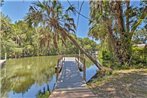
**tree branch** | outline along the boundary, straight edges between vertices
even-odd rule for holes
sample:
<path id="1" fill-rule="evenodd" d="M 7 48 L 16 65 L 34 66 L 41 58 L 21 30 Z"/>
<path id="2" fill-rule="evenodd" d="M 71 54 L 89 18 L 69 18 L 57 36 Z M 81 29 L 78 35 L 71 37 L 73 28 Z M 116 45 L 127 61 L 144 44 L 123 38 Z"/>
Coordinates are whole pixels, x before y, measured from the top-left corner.
<path id="1" fill-rule="evenodd" d="M 134 33 L 134 32 L 137 28 L 142 22 L 145 18 L 146 17 L 147 17 L 146 11 L 147 13 L 147 7 L 145 7 L 143 11 L 142 12 L 142 13 L 138 19 L 138 21 L 137 21 L 132 25 L 130 37 L 131 39 L 132 37 Z"/>

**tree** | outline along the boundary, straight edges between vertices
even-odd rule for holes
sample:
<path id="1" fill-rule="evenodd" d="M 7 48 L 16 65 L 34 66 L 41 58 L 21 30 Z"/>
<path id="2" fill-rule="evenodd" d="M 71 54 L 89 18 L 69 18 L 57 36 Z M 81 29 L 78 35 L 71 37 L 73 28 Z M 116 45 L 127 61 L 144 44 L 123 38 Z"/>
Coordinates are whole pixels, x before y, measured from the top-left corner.
<path id="1" fill-rule="evenodd" d="M 95 1 L 91 0 L 90 2 L 90 6 L 91 14 L 90 12 L 91 18 L 91 29 L 89 33 L 89 35 L 101 40 L 101 41 L 105 41 L 109 44 L 106 45 L 109 45 L 109 49 L 112 50 L 119 62 L 122 65 L 130 61 L 131 57 L 132 37 L 137 29 L 139 25 L 140 25 L 144 22 L 147 17 L 146 18 L 146 13 L 147 9 L 145 5 L 147 3 L 145 2 L 138 1 L 141 3 L 140 6 L 130 5 L 130 1 L 126 0 L 127 1 L 104 1 L 106 0 L 99 1 Z"/>
<path id="2" fill-rule="evenodd" d="M 0 6 L 3 6 L 4 0 L 0 0 Z"/>
<path id="3" fill-rule="evenodd" d="M 4 53 L 9 53 L 13 50 L 11 49 L 16 46 L 16 45 L 12 39 L 11 40 L 11 36 L 14 35 L 10 32 L 12 32 L 12 27 L 10 21 L 11 23 L 11 21 L 8 16 L 5 16 L 2 12 L 1 14 L 1 21 L 0 36 L 0 54 L 1 52 L 0 56 L 4 57 Z"/>
<path id="4" fill-rule="evenodd" d="M 88 52 L 96 51 L 96 46 L 97 46 L 96 42 L 93 42 L 95 41 L 88 39 L 90 38 L 81 38 L 80 42 L 81 42 L 82 47 L 84 47 L 84 49 Z"/>
<path id="5" fill-rule="evenodd" d="M 45 28 L 49 28 L 50 30 L 49 32 L 48 30 L 48 35 L 50 35 L 50 39 L 53 39 L 53 42 L 55 46 L 55 48 L 59 48 L 58 47 L 57 43 L 59 38 L 61 38 L 62 42 L 65 43 L 66 39 L 68 39 L 78 48 L 91 60 L 92 60 L 95 65 L 100 69 L 101 69 L 101 67 L 96 60 L 81 47 L 77 42 L 70 34 L 75 32 L 76 27 L 74 23 L 74 19 L 69 16 L 69 12 L 73 12 L 74 10 L 74 8 L 70 6 L 67 10 L 63 11 L 63 9 L 61 3 L 58 1 L 54 1 L 48 0 L 50 1 L 37 2 L 32 6 L 30 6 L 29 12 L 27 17 L 27 21 L 34 26 L 41 26 Z M 49 40 L 49 37 L 48 39 L 45 40 Z"/>

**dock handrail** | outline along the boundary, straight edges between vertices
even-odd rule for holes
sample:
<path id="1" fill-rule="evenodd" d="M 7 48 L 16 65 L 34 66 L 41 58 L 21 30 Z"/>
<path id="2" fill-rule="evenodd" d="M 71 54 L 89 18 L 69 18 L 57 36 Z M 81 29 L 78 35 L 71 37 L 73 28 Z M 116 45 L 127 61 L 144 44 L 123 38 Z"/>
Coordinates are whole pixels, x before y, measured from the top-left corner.
<path id="1" fill-rule="evenodd" d="M 86 82 L 86 63 L 85 65 L 86 60 L 85 57 L 84 57 L 77 55 L 76 58 L 75 57 L 77 64 L 78 62 L 78 66 L 80 69 L 80 61 L 83 65 L 83 69 L 82 67 L 83 74 L 83 78 Z M 78 59 L 79 60 L 76 59 L 77 57 Z"/>
<path id="2" fill-rule="evenodd" d="M 77 65 L 80 70 L 83 71 L 83 79 L 86 80 L 86 64 L 85 64 L 86 60 L 85 57 L 79 56 L 79 55 L 74 55 L 74 56 L 72 56 L 72 57 L 75 57 L 75 60 L 77 62 Z M 56 72 L 56 81 L 58 79 L 59 74 L 61 71 L 62 70 L 62 66 L 65 60 L 65 57 L 70 57 L 65 55 L 61 55 L 61 56 L 59 56 L 58 60 L 57 60 L 57 65 L 55 66 L 55 72 Z M 80 63 L 82 63 L 83 66 L 80 66 Z M 71 56 L 70 56 L 71 57 Z"/>
<path id="3" fill-rule="evenodd" d="M 56 82 L 57 81 L 60 71 L 61 73 L 62 66 L 64 62 L 65 59 L 64 56 L 60 56 L 57 61 L 57 63 L 55 67 L 56 78 Z M 62 63 L 61 61 L 62 59 Z"/>
<path id="4" fill-rule="evenodd" d="M 61 97 L 63 98 L 68 97 L 66 98 L 72 97 L 72 94 L 74 94 L 73 97 L 85 97 L 90 98 L 88 97 L 93 97 L 97 98 L 98 97 L 94 95 L 86 85 L 86 70 L 83 70 L 83 77 L 81 77 L 79 68 L 78 67 L 78 63 L 80 63 L 84 62 L 82 65 L 83 69 L 86 69 L 85 62 L 85 58 L 77 56 L 71 57 L 64 56 L 60 56 L 58 59 L 57 64 L 58 68 L 57 66 L 58 69 L 59 67 L 60 66 L 63 68 L 61 70 L 60 74 L 59 74 L 59 70 L 56 72 L 58 72 L 59 76 L 57 79 L 57 81 L 55 85 L 54 86 L 54 90 L 50 96 L 50 98 L 54 98 Z M 86 97 L 85 94 L 85 93 L 87 93 Z M 63 63 L 65 60 L 65 63 L 63 64 Z M 62 66 L 61 65 L 64 64 L 62 65 L 64 66 Z"/>

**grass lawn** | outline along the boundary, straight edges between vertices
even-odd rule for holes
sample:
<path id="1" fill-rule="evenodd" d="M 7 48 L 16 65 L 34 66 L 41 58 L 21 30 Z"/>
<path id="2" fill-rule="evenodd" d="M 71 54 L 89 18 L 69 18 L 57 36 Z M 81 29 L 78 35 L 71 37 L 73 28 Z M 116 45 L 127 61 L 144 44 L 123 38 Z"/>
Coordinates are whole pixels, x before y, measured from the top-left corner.
<path id="1" fill-rule="evenodd" d="M 128 70 L 117 70 L 113 71 L 112 75 L 108 75 L 101 78 L 96 77 L 91 80 L 88 84 L 89 88 L 100 98 L 147 98 L 147 69 L 130 69 Z"/>

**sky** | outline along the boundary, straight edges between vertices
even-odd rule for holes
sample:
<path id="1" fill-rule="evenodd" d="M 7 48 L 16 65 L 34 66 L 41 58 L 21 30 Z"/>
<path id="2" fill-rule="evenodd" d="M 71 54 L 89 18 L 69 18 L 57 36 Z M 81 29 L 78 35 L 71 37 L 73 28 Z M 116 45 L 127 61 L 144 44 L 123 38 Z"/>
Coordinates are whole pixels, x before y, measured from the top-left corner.
<path id="1" fill-rule="evenodd" d="M 4 4 L 1 9 L 4 14 L 4 15 L 8 15 L 8 16 L 14 24 L 15 20 L 16 21 L 24 19 L 24 17 L 28 14 L 26 14 L 28 11 L 30 4 L 31 6 L 32 1 L 36 1 L 34 0 L 4 0 Z M 89 25 L 88 27 L 89 21 L 89 20 L 81 16 L 80 15 L 78 27 L 77 28 L 76 33 L 78 37 L 87 37 L 88 35 Z M 87 17 L 89 17 L 89 2 L 86 0 L 85 0 L 82 8 L 81 13 L 82 14 Z M 68 2 L 64 0 L 61 0 L 61 4 L 62 3 L 64 8 L 67 8 L 65 7 L 69 6 Z M 73 2 L 73 0 L 69 0 L 71 3 L 75 5 L 75 7 L 79 8 L 78 7 L 78 2 L 74 0 Z M 75 22 L 77 25 L 77 19 L 78 13 L 75 17 L 74 15 Z M 82 0 L 81 1 L 80 3 L 79 1 L 79 6 L 82 2 Z"/>
<path id="2" fill-rule="evenodd" d="M 8 15 L 8 17 L 12 20 L 13 24 L 15 21 L 21 20 L 28 14 L 26 14 L 28 11 L 29 7 L 32 3 L 34 1 L 38 1 L 36 0 L 4 0 L 4 4 L 1 9 L 4 14 L 7 15 Z M 81 16 L 80 15 L 79 23 L 77 28 L 76 33 L 78 37 L 86 37 L 88 36 L 89 26 L 88 27 L 89 23 L 89 20 Z M 82 8 L 81 13 L 82 14 L 87 17 L 89 17 L 90 10 L 89 7 L 89 2 L 88 0 L 84 0 L 84 3 Z M 78 1 L 80 1 L 79 4 L 79 5 L 81 4 L 83 0 L 69 0 L 72 4 L 74 4 L 75 7 L 78 8 Z M 60 0 L 64 8 L 65 8 L 70 5 L 68 3 L 67 0 Z M 130 0 L 134 2 L 131 2 L 131 5 L 137 5 L 140 3 L 136 2 L 140 0 Z M 78 13 L 75 17 L 74 15 L 75 22 L 77 25 L 77 19 Z"/>

